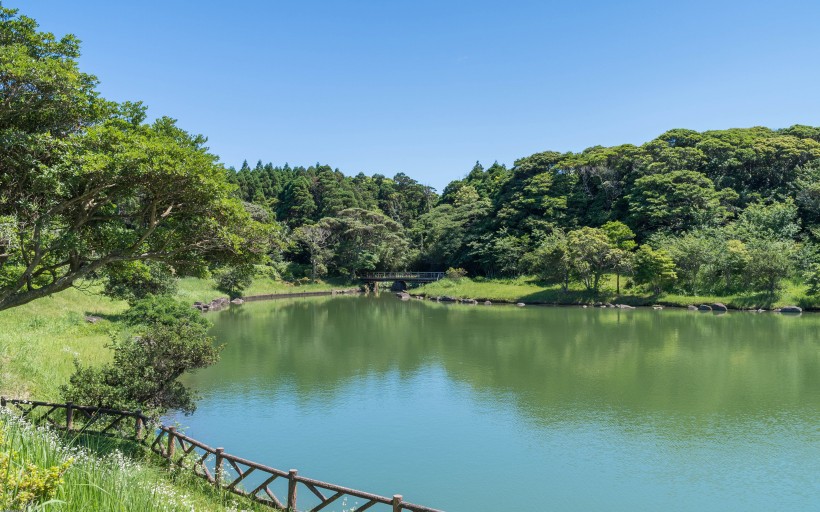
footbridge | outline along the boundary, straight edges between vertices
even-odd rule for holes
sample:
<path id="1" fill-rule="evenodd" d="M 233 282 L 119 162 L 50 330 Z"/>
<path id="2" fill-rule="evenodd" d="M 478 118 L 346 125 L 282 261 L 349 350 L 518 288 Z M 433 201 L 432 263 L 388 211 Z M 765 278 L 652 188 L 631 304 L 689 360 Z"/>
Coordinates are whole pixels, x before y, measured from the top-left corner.
<path id="1" fill-rule="evenodd" d="M 362 275 L 360 279 L 366 283 L 389 282 L 389 281 L 396 282 L 400 281 L 407 283 L 427 283 L 437 281 L 443 278 L 445 274 L 444 272 L 370 272 Z"/>

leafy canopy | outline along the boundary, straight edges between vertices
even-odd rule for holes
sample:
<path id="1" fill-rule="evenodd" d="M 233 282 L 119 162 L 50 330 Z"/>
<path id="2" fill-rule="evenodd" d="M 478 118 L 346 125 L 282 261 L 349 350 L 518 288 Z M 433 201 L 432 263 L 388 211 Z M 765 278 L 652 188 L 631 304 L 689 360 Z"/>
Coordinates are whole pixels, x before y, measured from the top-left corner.
<path id="1" fill-rule="evenodd" d="M 167 116 L 145 125 L 145 109 L 137 103 L 116 104 L 101 99 L 95 89 L 97 79 L 78 70 L 79 42 L 70 35 L 58 41 L 51 34 L 38 32 L 36 22 L 11 10 L 0 8 L 0 87 L 5 101 L 0 102 L 0 311 L 66 289 L 78 279 L 95 274 L 116 263 L 154 260 L 166 263 L 182 274 L 202 274 L 208 261 L 243 262 L 255 259 L 261 253 L 266 229 L 253 220 L 233 193 L 234 187 L 227 182 L 225 171 L 204 145 L 205 137 L 188 134 Z"/>

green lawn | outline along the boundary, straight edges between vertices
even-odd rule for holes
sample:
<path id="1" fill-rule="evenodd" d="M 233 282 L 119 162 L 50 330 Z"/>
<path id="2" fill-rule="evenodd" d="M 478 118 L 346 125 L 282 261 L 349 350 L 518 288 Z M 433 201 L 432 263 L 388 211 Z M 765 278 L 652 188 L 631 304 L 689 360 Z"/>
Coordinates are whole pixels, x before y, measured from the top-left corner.
<path id="1" fill-rule="evenodd" d="M 251 286 L 242 293 L 246 296 L 255 295 L 295 293 L 318 291 L 326 291 L 356 286 L 345 280 L 339 279 L 299 285 L 288 282 L 275 280 L 265 277 L 261 277 L 254 280 Z M 192 303 L 197 301 L 208 302 L 215 298 L 226 296 L 224 292 L 217 290 L 214 281 L 209 279 L 185 278 L 180 280 L 179 290 L 177 295 L 181 299 Z"/>
<path id="2" fill-rule="evenodd" d="M 656 296 L 645 292 L 621 289 L 621 294 L 615 294 L 615 275 L 603 277 L 599 293 L 590 292 L 580 283 L 572 283 L 566 292 L 561 289 L 560 285 L 552 285 L 538 282 L 535 278 L 499 279 L 465 278 L 457 282 L 446 279 L 419 287 L 409 291 L 430 296 L 447 296 L 504 302 L 515 302 L 557 304 L 590 304 L 598 301 L 643 306 L 658 304 L 683 307 L 692 304 L 721 302 L 734 309 L 757 308 L 771 309 L 791 305 L 798 305 L 806 309 L 820 309 L 820 297 L 810 297 L 806 295 L 806 286 L 786 281 L 782 290 L 776 296 L 771 297 L 764 293 L 747 293 L 722 296 L 691 296 L 676 294 L 663 294 Z M 626 281 L 622 277 L 621 284 Z"/>

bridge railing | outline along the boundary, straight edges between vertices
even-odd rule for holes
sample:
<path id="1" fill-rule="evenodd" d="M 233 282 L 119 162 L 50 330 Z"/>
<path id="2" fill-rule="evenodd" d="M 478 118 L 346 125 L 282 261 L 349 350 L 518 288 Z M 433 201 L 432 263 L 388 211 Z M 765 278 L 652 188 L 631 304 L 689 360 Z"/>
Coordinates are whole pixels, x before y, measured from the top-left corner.
<path id="1" fill-rule="evenodd" d="M 377 280 L 388 280 L 390 279 L 401 280 L 405 279 L 410 280 L 425 280 L 436 281 L 444 278 L 445 274 L 444 272 L 370 272 L 362 275 L 362 279 L 366 280 L 370 279 Z"/>
<path id="2" fill-rule="evenodd" d="M 284 471 L 226 453 L 223 448 L 214 448 L 144 415 L 139 411 L 133 412 L 76 405 L 72 403 L 54 403 L 0 398 L 0 406 L 13 410 L 32 423 L 46 423 L 55 429 L 74 433 L 110 436 L 133 440 L 145 446 L 174 465 L 187 469 L 215 486 L 277 510 L 316 512 L 341 499 L 352 498 L 358 501 L 343 507 L 354 506 L 356 511 L 363 511 L 375 506 L 374 512 L 381 506 L 382 510 L 421 512 L 443 512 L 439 510 L 403 501 L 402 495 L 381 496 L 301 476 L 296 469 Z"/>

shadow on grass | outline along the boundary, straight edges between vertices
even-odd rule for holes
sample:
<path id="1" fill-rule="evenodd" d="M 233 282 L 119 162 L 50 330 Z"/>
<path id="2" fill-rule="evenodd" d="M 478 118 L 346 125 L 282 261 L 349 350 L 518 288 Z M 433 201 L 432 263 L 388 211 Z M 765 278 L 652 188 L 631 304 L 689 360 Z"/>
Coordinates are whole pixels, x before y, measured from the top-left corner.
<path id="1" fill-rule="evenodd" d="M 84 314 L 85 318 L 92 317 L 99 318 L 108 321 L 112 323 L 117 323 L 123 321 L 124 317 L 122 313 L 104 313 L 89 311 L 85 311 Z"/>
<path id="2" fill-rule="evenodd" d="M 655 303 L 655 297 L 643 295 L 627 294 L 616 295 L 613 291 L 572 290 L 572 289 L 566 291 L 559 289 L 545 289 L 538 292 L 532 293 L 521 297 L 520 300 L 524 302 L 549 304 L 568 305 L 578 305 L 593 304 L 597 302 L 624 304 L 632 306 L 647 306 Z"/>

